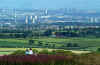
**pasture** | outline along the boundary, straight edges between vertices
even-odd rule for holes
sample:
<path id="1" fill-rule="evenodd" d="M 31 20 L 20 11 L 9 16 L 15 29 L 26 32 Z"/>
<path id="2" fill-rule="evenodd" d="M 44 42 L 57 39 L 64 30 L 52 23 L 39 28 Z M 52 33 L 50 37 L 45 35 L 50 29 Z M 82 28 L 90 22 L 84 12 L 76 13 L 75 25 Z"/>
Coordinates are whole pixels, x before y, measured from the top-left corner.
<path id="1" fill-rule="evenodd" d="M 80 38 L 38 38 L 40 39 L 33 38 L 32 40 L 36 41 L 30 46 L 35 48 L 37 48 L 35 47 L 39 48 L 38 45 L 39 43 L 37 42 L 41 41 L 43 43 L 43 47 L 45 44 L 50 44 L 50 45 L 54 44 L 57 46 L 55 47 L 67 46 L 68 43 L 72 43 L 72 44 L 76 43 L 81 47 L 85 47 L 90 50 L 95 50 L 100 47 L 100 38 L 82 38 L 78 37 Z M 21 38 L 11 38 L 7 39 L 0 39 L 0 48 L 26 48 L 30 47 L 29 42 L 30 39 L 28 38 L 25 39 Z"/>

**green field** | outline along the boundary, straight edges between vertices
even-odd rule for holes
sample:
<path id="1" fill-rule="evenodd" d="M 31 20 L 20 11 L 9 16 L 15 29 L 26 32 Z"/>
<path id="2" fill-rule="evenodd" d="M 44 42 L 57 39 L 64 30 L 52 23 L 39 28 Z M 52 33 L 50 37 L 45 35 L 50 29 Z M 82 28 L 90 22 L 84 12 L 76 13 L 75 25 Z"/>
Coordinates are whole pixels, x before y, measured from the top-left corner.
<path id="1" fill-rule="evenodd" d="M 35 42 L 33 45 L 30 46 L 36 47 L 35 46 L 37 47 L 38 41 L 40 41 L 44 44 L 42 45 L 47 44 L 56 44 L 57 47 L 59 47 L 63 45 L 67 45 L 68 43 L 72 43 L 72 44 L 76 43 L 81 47 L 90 47 L 88 48 L 93 50 L 97 48 L 98 47 L 100 47 L 100 38 L 44 38 L 34 39 L 34 38 L 32 39 L 36 41 Z M 18 39 L 19 38 L 15 39 L 16 38 L 12 39 L 0 39 L 0 46 L 1 48 L 6 47 L 11 48 L 15 47 L 13 48 L 17 48 L 20 47 L 18 48 L 28 47 L 29 46 L 28 42 L 29 44 L 28 40 L 29 42 L 29 39 L 20 39 L 22 38 Z"/>

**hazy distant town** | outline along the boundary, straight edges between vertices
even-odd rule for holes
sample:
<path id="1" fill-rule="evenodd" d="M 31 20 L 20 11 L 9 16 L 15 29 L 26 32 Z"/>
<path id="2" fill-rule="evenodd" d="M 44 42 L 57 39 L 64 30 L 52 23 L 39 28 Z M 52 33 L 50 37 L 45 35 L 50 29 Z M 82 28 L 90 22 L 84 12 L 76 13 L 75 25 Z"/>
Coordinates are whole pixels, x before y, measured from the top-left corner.
<path id="1" fill-rule="evenodd" d="M 85 26 L 83 25 L 88 26 L 100 26 L 100 24 L 97 23 L 100 23 L 100 12 L 96 11 L 86 10 L 80 10 L 73 8 L 69 8 L 53 9 L 44 9 L 40 8 L 42 9 L 0 9 L 0 27 L 13 27 L 13 28 L 17 26 L 24 25 L 22 24 L 27 25 L 25 24 L 30 25 L 43 24 L 56 25 L 60 25 L 75 26 Z"/>

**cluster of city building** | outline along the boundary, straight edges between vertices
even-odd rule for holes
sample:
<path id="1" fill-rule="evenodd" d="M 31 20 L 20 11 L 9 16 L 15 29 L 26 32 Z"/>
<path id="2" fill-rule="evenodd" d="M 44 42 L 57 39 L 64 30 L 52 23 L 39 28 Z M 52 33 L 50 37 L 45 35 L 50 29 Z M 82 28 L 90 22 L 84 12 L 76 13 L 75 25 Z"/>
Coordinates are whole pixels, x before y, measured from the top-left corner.
<path id="1" fill-rule="evenodd" d="M 0 9 L 0 27 L 8 26 L 15 27 L 21 25 L 29 25 L 44 24 L 52 24 L 50 25 L 54 24 L 53 25 L 61 23 L 61 25 L 63 24 L 67 24 L 67 26 L 70 25 L 72 26 L 78 23 L 80 24 L 78 25 L 83 24 L 81 25 L 86 24 L 88 27 L 88 25 L 95 24 L 95 25 L 99 23 L 100 23 L 100 12 L 96 11 L 86 10 L 79 10 L 72 8 L 62 8 L 60 9 L 21 9 L 23 10 L 19 9 Z"/>

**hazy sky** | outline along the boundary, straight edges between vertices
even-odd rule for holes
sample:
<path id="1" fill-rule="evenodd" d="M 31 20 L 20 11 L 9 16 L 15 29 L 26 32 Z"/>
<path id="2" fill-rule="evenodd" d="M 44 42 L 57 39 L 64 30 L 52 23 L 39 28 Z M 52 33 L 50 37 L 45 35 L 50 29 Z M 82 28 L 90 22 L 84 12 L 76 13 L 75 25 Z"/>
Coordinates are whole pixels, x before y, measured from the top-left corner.
<path id="1" fill-rule="evenodd" d="M 71 8 L 84 9 L 100 9 L 100 0 L 0 0 L 0 8 Z"/>

